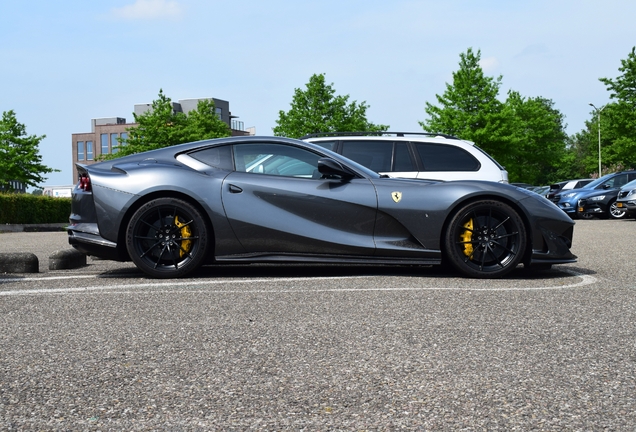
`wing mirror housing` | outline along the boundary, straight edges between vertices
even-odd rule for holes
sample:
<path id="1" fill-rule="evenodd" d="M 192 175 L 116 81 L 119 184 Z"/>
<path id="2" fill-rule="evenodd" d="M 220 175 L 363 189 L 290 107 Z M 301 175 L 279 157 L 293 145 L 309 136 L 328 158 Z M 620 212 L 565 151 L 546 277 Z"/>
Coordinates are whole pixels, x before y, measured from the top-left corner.
<path id="1" fill-rule="evenodd" d="M 333 159 L 325 157 L 319 159 L 317 164 L 318 170 L 324 177 L 329 178 L 333 178 L 350 179 L 355 175 L 337 161 Z"/>

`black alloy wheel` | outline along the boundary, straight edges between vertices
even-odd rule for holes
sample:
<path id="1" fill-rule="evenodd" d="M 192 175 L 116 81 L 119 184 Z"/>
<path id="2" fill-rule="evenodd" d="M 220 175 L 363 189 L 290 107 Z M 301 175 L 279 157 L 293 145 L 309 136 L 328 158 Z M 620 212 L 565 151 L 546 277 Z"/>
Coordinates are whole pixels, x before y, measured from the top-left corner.
<path id="1" fill-rule="evenodd" d="M 465 276 L 476 278 L 496 278 L 503 277 L 517 267 L 524 255 L 527 243 L 525 226 L 517 212 L 507 204 L 493 200 L 481 200 L 466 205 L 454 214 L 449 224 L 444 238 L 445 258 L 458 270 Z"/>
<path id="2" fill-rule="evenodd" d="M 171 278 L 184 276 L 196 269 L 201 265 L 207 253 L 209 243 L 207 226 L 199 211 L 190 204 L 182 200 L 174 198 L 159 198 L 146 203 L 135 212 L 128 225 L 126 236 L 126 245 L 131 258 L 138 268 L 151 277 L 160 278 Z"/>

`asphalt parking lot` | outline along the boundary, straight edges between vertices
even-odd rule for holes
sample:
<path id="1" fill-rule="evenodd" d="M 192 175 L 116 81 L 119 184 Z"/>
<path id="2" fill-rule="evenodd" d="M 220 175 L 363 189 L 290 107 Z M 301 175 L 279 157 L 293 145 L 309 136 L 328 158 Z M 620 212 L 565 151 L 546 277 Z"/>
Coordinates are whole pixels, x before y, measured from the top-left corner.
<path id="1" fill-rule="evenodd" d="M 132 264 L 89 259 L 87 267 L 58 271 L 48 271 L 47 260 L 52 252 L 68 247 L 65 233 L 0 233 L 0 252 L 34 252 L 40 260 L 40 274 L 0 274 L 0 430 L 569 430 L 636 430 L 636 308 L 632 246 L 636 239 L 636 220 L 588 220 L 576 222 L 573 252 L 580 257 L 578 263 L 531 274 L 519 269 L 503 280 L 487 281 L 460 278 L 433 268 L 358 266 L 239 266 L 205 267 L 192 278 L 166 281 L 146 279 Z"/>

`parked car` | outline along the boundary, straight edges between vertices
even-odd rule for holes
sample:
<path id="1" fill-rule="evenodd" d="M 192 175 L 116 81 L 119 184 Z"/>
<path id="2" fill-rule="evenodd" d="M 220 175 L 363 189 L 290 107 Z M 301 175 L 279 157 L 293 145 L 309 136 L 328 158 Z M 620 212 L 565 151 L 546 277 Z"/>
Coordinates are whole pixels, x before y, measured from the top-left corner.
<path id="1" fill-rule="evenodd" d="M 636 171 L 625 171 L 606 175 L 589 183 L 582 188 L 565 191 L 558 193 L 554 198 L 558 206 L 572 218 L 582 217 L 583 218 L 591 218 L 595 216 L 608 217 L 616 217 L 616 214 L 609 211 L 616 207 L 614 205 L 618 191 L 621 187 L 630 181 L 636 179 Z M 579 201 L 583 199 L 589 200 L 580 204 L 589 205 L 589 211 L 579 211 Z"/>
<path id="2" fill-rule="evenodd" d="M 80 179 L 74 189 L 68 234 L 70 245 L 89 255 L 122 261 L 131 260 L 150 277 L 167 278 L 186 276 L 205 263 L 241 263 L 284 262 L 433 265 L 446 264 L 465 276 L 479 278 L 503 277 L 521 263 L 530 267 L 575 262 L 576 257 L 570 252 L 574 223 L 550 202 L 532 192 L 501 183 L 481 181 L 443 182 L 389 178 L 327 149 L 307 142 L 277 137 L 252 137 L 217 139 L 173 146 L 90 165 L 77 164 Z"/>
<path id="3" fill-rule="evenodd" d="M 338 133 L 315 134 L 306 136 L 300 139 L 319 145 L 349 158 L 374 171 L 391 177 L 414 178 L 441 180 L 487 180 L 508 184 L 508 172 L 490 156 L 472 142 L 459 139 L 448 135 L 425 133 L 383 132 L 379 133 L 361 132 L 342 132 Z"/>
<path id="4" fill-rule="evenodd" d="M 579 179 L 575 180 L 571 180 L 560 182 L 550 185 L 550 190 L 545 197 L 553 201 L 556 194 L 562 191 L 577 189 L 582 188 L 593 181 L 595 179 Z"/>
<path id="5" fill-rule="evenodd" d="M 625 212 L 625 216 L 630 217 L 636 216 L 636 180 L 635 180 L 628 183 L 621 188 L 617 196 L 616 205 L 617 211 Z"/>
<path id="6" fill-rule="evenodd" d="M 547 186 L 537 186 L 531 189 L 530 190 L 542 196 L 548 197 L 547 196 L 548 192 L 549 194 L 550 186 L 545 185 Z"/>

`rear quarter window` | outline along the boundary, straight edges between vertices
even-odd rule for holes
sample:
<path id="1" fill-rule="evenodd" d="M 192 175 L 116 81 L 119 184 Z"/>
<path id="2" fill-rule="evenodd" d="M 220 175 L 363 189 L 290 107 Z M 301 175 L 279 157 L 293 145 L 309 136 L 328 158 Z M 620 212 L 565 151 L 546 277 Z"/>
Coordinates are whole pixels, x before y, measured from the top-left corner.
<path id="1" fill-rule="evenodd" d="M 231 149 L 230 145 L 222 146 L 209 147 L 204 149 L 189 153 L 189 156 L 203 163 L 212 167 L 230 171 L 233 170 L 233 165 Z"/>
<path id="2" fill-rule="evenodd" d="M 423 171 L 478 171 L 481 166 L 480 162 L 472 155 L 462 148 L 450 145 L 427 143 L 414 143 L 416 151 L 420 158 L 423 167 Z"/>

